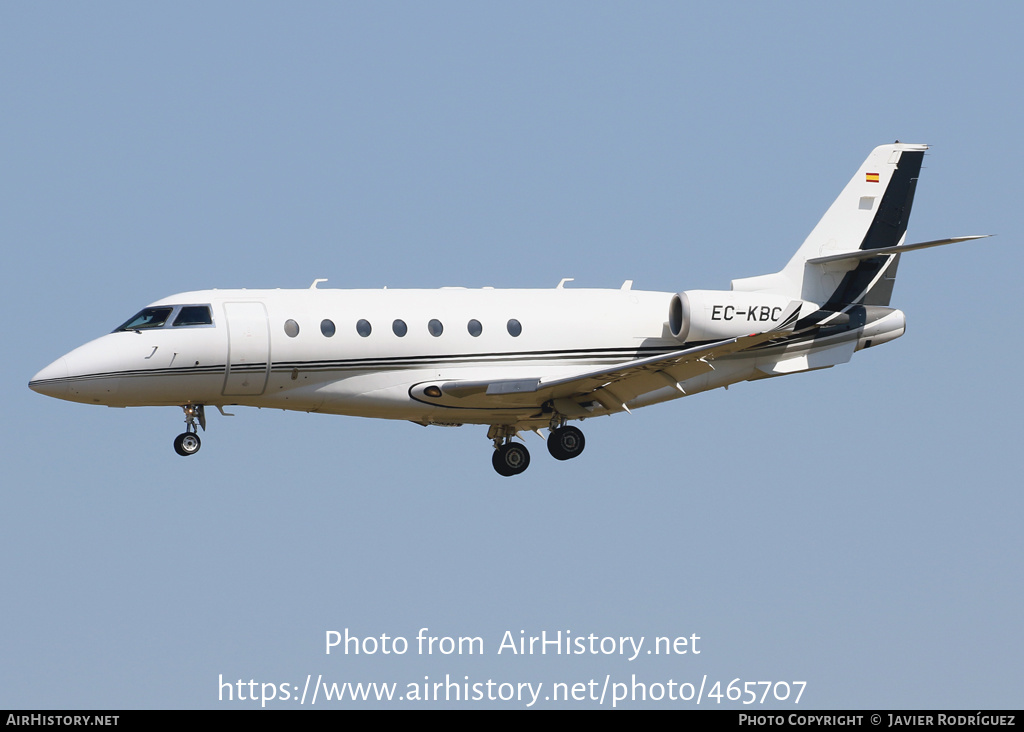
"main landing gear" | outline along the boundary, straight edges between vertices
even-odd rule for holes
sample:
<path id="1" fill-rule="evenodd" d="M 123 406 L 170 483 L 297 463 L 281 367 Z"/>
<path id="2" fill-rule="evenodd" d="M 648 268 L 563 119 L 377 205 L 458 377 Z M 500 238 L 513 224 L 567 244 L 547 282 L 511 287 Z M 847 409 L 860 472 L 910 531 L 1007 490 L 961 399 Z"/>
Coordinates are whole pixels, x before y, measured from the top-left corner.
<path id="1" fill-rule="evenodd" d="M 555 459 L 563 461 L 574 458 L 581 454 L 585 446 L 585 439 L 581 430 L 573 426 L 563 426 L 552 430 L 547 440 L 548 451 Z"/>
<path id="2" fill-rule="evenodd" d="M 488 438 L 492 440 L 494 445 L 494 451 L 492 455 L 492 465 L 497 473 L 503 476 L 508 477 L 522 473 L 530 464 L 530 455 L 525 445 L 511 441 L 516 434 L 515 426 L 508 425 L 492 425 L 488 432 Z"/>
<path id="3" fill-rule="evenodd" d="M 530 455 L 525 445 L 509 441 L 496 447 L 492 457 L 492 465 L 499 474 L 506 477 L 517 475 L 526 470 L 530 462 Z"/>
<path id="4" fill-rule="evenodd" d="M 198 435 L 196 423 L 205 431 L 205 414 L 203 405 L 182 405 L 185 415 L 186 431 L 175 438 L 174 443 L 174 451 L 181 456 L 189 456 L 198 452 L 201 446 L 201 441 Z"/>
<path id="5" fill-rule="evenodd" d="M 516 434 L 515 427 L 506 425 L 492 425 L 488 433 L 488 438 L 493 440 L 495 448 L 492 457 L 492 465 L 498 474 L 507 477 L 517 475 L 525 471 L 530 463 L 530 455 L 525 445 L 511 441 Z M 558 420 L 553 420 L 550 434 L 547 440 L 548 451 L 556 459 L 562 461 L 574 458 L 581 454 L 585 446 L 585 439 L 581 430 L 573 426 L 569 426 Z"/>

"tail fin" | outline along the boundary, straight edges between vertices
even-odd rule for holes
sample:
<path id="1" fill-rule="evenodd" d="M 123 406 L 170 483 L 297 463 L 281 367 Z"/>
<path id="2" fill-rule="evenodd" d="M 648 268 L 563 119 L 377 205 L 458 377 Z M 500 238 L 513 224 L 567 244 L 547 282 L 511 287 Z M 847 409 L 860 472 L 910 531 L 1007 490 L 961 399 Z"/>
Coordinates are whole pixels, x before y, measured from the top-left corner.
<path id="1" fill-rule="evenodd" d="M 897 246 L 903 243 L 926 145 L 894 143 L 874 149 L 782 271 L 769 275 L 733 280 L 732 290 L 770 292 L 815 303 L 825 310 L 838 311 L 851 304 L 888 306 L 899 260 L 899 254 L 886 254 L 875 257 L 813 263 L 808 261 L 839 254 Z"/>

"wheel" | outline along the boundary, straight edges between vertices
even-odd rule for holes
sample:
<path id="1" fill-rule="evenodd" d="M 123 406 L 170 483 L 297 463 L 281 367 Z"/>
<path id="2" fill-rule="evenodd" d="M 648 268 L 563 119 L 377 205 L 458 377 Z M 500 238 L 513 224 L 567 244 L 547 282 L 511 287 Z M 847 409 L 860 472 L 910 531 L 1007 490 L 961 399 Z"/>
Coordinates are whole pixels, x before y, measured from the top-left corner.
<path id="1" fill-rule="evenodd" d="M 568 460 L 576 457 L 581 454 L 585 446 L 585 439 L 581 430 L 573 426 L 565 426 L 552 431 L 547 440 L 547 446 L 551 455 L 558 460 Z"/>
<path id="2" fill-rule="evenodd" d="M 183 456 L 189 456 L 195 454 L 201 448 L 201 441 L 197 434 L 190 432 L 186 432 L 177 436 L 174 441 L 174 448 L 177 454 Z"/>
<path id="3" fill-rule="evenodd" d="M 492 464 L 494 468 L 500 475 L 508 477 L 520 474 L 529 466 L 530 460 L 529 452 L 525 446 L 517 443 L 506 443 L 497 448 L 492 455 Z"/>
<path id="4" fill-rule="evenodd" d="M 500 475 L 507 477 L 513 475 L 508 470 L 504 463 L 504 445 L 493 451 L 492 458 L 492 465 L 495 471 Z"/>

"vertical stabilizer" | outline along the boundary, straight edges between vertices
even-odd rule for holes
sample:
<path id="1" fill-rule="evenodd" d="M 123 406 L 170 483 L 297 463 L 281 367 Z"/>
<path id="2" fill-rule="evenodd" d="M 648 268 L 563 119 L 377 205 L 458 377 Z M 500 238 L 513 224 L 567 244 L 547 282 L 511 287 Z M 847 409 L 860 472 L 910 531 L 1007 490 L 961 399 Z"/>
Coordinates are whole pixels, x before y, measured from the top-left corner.
<path id="1" fill-rule="evenodd" d="M 903 243 L 926 145 L 896 143 L 875 148 L 782 271 L 772 274 L 732 281 L 733 290 L 768 292 L 812 302 L 827 310 L 840 310 L 849 304 L 888 305 L 900 256 L 892 254 L 864 259 L 824 263 L 808 263 L 809 259 L 857 251 L 896 246 Z"/>

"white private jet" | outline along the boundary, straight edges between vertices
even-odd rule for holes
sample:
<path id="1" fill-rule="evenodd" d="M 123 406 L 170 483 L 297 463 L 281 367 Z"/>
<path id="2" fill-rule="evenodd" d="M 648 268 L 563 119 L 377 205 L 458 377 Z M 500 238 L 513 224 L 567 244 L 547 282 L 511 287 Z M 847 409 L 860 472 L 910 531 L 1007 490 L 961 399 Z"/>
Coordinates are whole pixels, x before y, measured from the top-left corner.
<path id="1" fill-rule="evenodd" d="M 584 450 L 584 433 L 567 422 L 625 411 L 741 382 L 830 367 L 848 361 L 854 352 L 895 339 L 905 332 L 905 314 L 888 306 L 901 253 L 982 237 L 969 236 L 904 245 L 908 219 L 926 145 L 898 143 L 876 147 L 781 272 L 732 281 L 731 291 L 695 290 L 671 293 L 632 290 L 631 280 L 618 289 L 566 289 L 567 278 L 554 289 L 331 290 L 312 287 L 298 290 L 209 290 L 184 293 L 154 302 L 113 331 L 66 354 L 36 374 L 28 386 L 41 394 L 71 401 L 112 406 L 179 406 L 184 410 L 186 430 L 173 441 L 178 455 L 189 456 L 201 449 L 198 427 L 206 428 L 204 407 L 251 406 L 413 421 L 422 425 L 488 424 L 495 470 L 504 477 L 524 472 L 531 459 L 525 446 L 513 439 L 522 432 L 549 429 L 548 450 L 559 461 L 576 457 Z"/>

